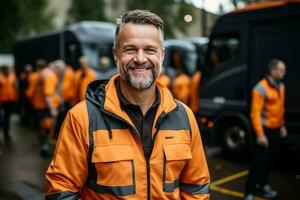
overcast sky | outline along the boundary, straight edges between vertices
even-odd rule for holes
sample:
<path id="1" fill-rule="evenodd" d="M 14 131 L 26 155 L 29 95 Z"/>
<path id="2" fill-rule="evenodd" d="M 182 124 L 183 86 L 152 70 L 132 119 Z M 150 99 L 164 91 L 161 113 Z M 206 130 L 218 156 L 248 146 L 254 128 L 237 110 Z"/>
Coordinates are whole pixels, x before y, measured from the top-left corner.
<path id="1" fill-rule="evenodd" d="M 221 3 L 225 12 L 228 12 L 232 10 L 233 9 L 233 5 L 230 2 L 230 0 L 192 0 L 193 3 L 196 7 L 203 8 L 204 5 L 204 8 L 204 9 L 210 12 L 217 13 L 219 13 L 219 7 L 220 3 Z M 204 4 L 203 3 L 204 1 Z"/>

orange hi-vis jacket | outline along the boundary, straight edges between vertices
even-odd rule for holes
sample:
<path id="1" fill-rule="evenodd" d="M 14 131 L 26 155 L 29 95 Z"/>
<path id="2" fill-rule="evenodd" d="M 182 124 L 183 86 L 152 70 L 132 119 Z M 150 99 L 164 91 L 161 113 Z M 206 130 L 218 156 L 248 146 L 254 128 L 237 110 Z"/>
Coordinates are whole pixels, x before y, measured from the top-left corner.
<path id="1" fill-rule="evenodd" d="M 96 75 L 93 69 L 88 69 L 85 75 L 84 76 L 83 71 L 82 69 L 78 69 L 75 73 L 75 80 L 76 84 L 75 95 L 76 97 L 75 102 L 77 103 L 83 100 L 85 100 L 85 96 L 88 84 L 95 80 L 96 79 Z"/>
<path id="2" fill-rule="evenodd" d="M 29 84 L 27 90 L 26 88 L 25 94 L 28 99 L 30 99 L 31 103 L 33 103 L 33 99 L 35 87 L 39 77 L 39 72 L 37 71 L 34 72 L 29 75 L 28 81 L 29 79 Z"/>
<path id="3" fill-rule="evenodd" d="M 284 110 L 285 92 L 285 88 L 282 82 L 278 87 L 272 86 L 270 82 L 265 78 L 264 78 L 255 86 L 252 92 L 251 118 L 254 130 L 257 136 L 263 135 L 264 133 L 263 127 L 273 129 L 280 128 L 284 123 Z"/>
<path id="4" fill-rule="evenodd" d="M 61 101 L 59 97 L 57 92 L 58 80 L 57 75 L 48 67 L 38 72 L 38 75 L 33 82 L 35 83 L 34 88 L 34 90 L 32 98 L 33 107 L 36 109 L 47 109 L 48 107 L 46 100 L 46 97 L 50 97 L 51 103 L 53 107 L 53 108 L 57 109 L 59 106 Z"/>
<path id="5" fill-rule="evenodd" d="M 172 91 L 175 98 L 184 103 L 187 105 L 189 104 L 190 98 L 190 89 L 191 79 L 186 74 L 182 73 L 174 79 L 173 84 Z"/>
<path id="6" fill-rule="evenodd" d="M 17 97 L 16 82 L 16 77 L 13 72 L 9 72 L 8 76 L 6 78 L 5 76 L 0 74 L 0 102 L 4 103 L 5 102 L 12 102 L 16 101 Z"/>
<path id="7" fill-rule="evenodd" d="M 74 89 L 75 81 L 75 74 L 72 68 L 67 66 L 64 72 L 61 89 L 61 94 L 64 101 L 65 102 L 70 102 L 74 101 L 75 97 L 75 87 Z"/>
<path id="8" fill-rule="evenodd" d="M 79 200 L 115 200 L 119 199 L 130 200 L 150 200 L 154 199 L 183 200 L 194 199 L 205 200 L 209 199 L 209 186 L 210 178 L 205 156 L 197 123 L 191 110 L 183 104 L 174 100 L 169 90 L 158 82 L 156 84 L 162 97 L 155 117 L 152 131 L 153 147 L 151 157 L 146 159 L 144 153 L 141 140 L 138 132 L 130 118 L 121 108 L 116 89 L 115 80 L 119 78 L 117 74 L 107 84 L 102 81 L 95 81 L 89 85 L 86 101 L 82 101 L 71 109 L 68 113 L 63 124 L 57 144 L 54 157 L 47 170 L 46 177 L 48 183 L 47 192 L 47 198 L 54 200 L 66 199 Z"/>

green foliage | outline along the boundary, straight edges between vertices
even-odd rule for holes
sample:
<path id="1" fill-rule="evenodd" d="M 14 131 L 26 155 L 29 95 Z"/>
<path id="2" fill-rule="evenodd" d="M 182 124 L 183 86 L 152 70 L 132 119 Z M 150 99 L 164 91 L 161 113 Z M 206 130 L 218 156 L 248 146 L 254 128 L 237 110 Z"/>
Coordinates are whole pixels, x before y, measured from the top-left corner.
<path id="1" fill-rule="evenodd" d="M 104 10 L 106 5 L 105 0 L 72 0 L 72 5 L 69 11 L 69 17 L 67 21 L 67 24 L 73 23 L 78 21 L 87 20 L 92 20 L 107 21 Z"/>
<path id="2" fill-rule="evenodd" d="M 51 21 L 52 17 L 52 13 L 46 12 L 47 0 L 10 0 L 8 1 L 0 1 L 0 11 L 1 15 L 0 20 L 0 53 L 11 53 L 13 44 L 15 40 L 18 36 L 28 35 L 30 33 L 38 32 L 42 31 L 47 30 L 52 27 Z"/>
<path id="3" fill-rule="evenodd" d="M 143 1 L 137 0 L 127 0 L 126 2 L 128 11 L 129 10 L 138 9 L 145 9 L 155 13 L 159 15 L 164 21 L 165 36 L 171 38 L 173 38 L 175 34 L 174 30 L 184 33 L 186 32 L 186 23 L 184 20 L 184 16 L 188 14 L 193 15 L 191 7 L 187 4 L 186 4 L 184 0 L 141 0 Z"/>

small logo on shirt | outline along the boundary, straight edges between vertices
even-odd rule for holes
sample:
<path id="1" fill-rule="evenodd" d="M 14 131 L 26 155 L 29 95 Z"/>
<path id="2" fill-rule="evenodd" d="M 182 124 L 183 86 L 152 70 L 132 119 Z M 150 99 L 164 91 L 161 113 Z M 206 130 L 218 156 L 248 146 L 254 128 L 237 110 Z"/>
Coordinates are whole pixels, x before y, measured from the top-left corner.
<path id="1" fill-rule="evenodd" d="M 165 139 L 174 139 L 176 137 L 172 136 L 166 136 Z"/>

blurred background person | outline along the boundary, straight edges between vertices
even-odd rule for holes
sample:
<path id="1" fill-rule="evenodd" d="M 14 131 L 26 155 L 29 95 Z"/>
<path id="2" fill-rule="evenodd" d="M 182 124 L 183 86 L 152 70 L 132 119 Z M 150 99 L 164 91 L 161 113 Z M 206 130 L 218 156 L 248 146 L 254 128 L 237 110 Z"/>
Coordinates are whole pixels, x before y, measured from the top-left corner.
<path id="1" fill-rule="evenodd" d="M 195 72 L 195 74 L 191 77 L 190 92 L 190 102 L 189 106 L 192 110 L 194 114 L 197 114 L 199 110 L 199 101 L 200 85 L 201 75 L 202 75 L 200 71 L 199 70 Z"/>
<path id="2" fill-rule="evenodd" d="M 279 154 L 281 139 L 287 136 L 287 131 L 284 125 L 284 115 L 285 87 L 282 81 L 285 75 L 286 68 L 284 61 L 277 59 L 273 59 L 269 61 L 268 68 L 268 72 L 265 77 L 257 83 L 252 92 L 251 116 L 251 120 L 256 136 L 256 142 L 252 167 L 251 167 L 246 184 L 245 199 L 248 200 L 253 200 L 255 194 L 269 199 L 273 199 L 278 195 L 277 191 L 273 190 L 268 183 L 269 176 L 272 162 Z"/>
<path id="3" fill-rule="evenodd" d="M 173 52 L 172 57 L 175 66 L 176 72 L 176 76 L 173 81 L 172 87 L 172 91 L 175 98 L 187 105 L 189 105 L 190 93 L 190 83 L 191 81 L 189 76 L 185 73 L 184 74 L 183 66 L 183 62 L 180 56 L 179 52 Z"/>
<path id="4" fill-rule="evenodd" d="M 38 73 L 38 77 L 35 84 L 33 92 L 33 104 L 36 111 L 38 122 L 39 120 L 39 129 L 40 127 L 39 136 L 40 152 L 41 156 L 46 157 L 50 155 L 50 149 L 48 141 L 48 136 L 53 133 L 54 129 L 55 119 L 58 113 L 58 108 L 60 104 L 60 99 L 57 94 L 58 82 L 58 78 L 51 68 L 46 64 L 45 60 L 39 59 L 37 62 L 38 68 L 40 69 Z"/>
<path id="5" fill-rule="evenodd" d="M 101 70 L 105 70 L 103 71 L 109 70 L 112 66 L 111 67 L 111 62 L 109 58 L 110 57 L 104 56 L 103 56 L 99 58 L 99 62 L 100 64 Z"/>
<path id="6" fill-rule="evenodd" d="M 10 131 L 10 119 L 13 109 L 15 103 L 17 99 L 17 82 L 16 77 L 14 73 L 10 68 L 9 66 L 5 65 L 0 67 L 0 105 L 1 103 L 0 117 L 2 122 L 4 137 L 5 142 L 10 142 L 11 138 L 9 131 Z"/>
<path id="7" fill-rule="evenodd" d="M 39 77 L 40 70 L 44 67 L 46 61 L 38 59 L 35 63 L 35 71 L 29 74 L 28 81 L 28 86 L 25 92 L 25 94 L 27 98 L 29 101 L 31 113 L 31 116 L 27 116 L 28 120 L 36 127 L 40 127 L 39 126 L 36 109 L 35 100 L 35 92 L 37 84 Z"/>
<path id="8" fill-rule="evenodd" d="M 167 74 L 165 73 L 165 69 L 166 68 L 162 67 L 161 72 L 158 78 L 157 79 L 158 83 L 159 82 L 166 87 L 170 89 L 171 84 L 171 80 Z"/>
<path id="9" fill-rule="evenodd" d="M 116 68 L 114 61 L 113 61 L 107 56 L 102 56 L 99 58 L 100 72 L 101 70 L 100 76 L 99 78 L 104 80 L 107 79 L 108 79 L 113 76 L 117 73 Z"/>
<path id="10" fill-rule="evenodd" d="M 85 95 L 88 84 L 95 80 L 96 78 L 96 74 L 93 69 L 91 69 L 89 65 L 89 61 L 87 57 L 81 57 L 79 58 L 80 68 L 75 73 L 75 103 L 77 103 L 85 99 Z"/>
<path id="11" fill-rule="evenodd" d="M 53 70 L 56 74 L 58 78 L 58 91 L 57 89 L 58 94 L 57 94 L 60 98 L 61 102 L 58 110 L 58 114 L 56 118 L 55 128 L 54 133 L 54 138 L 57 138 L 60 130 L 61 125 L 69 109 L 73 106 L 74 102 L 75 94 L 74 88 L 75 80 L 75 74 L 71 66 L 70 65 L 66 65 L 64 61 L 62 60 L 56 60 L 51 65 Z"/>
<path id="12" fill-rule="evenodd" d="M 18 102 L 20 113 L 20 121 L 22 125 L 30 125 L 30 120 L 32 115 L 30 101 L 26 94 L 26 91 L 29 87 L 29 80 L 30 76 L 32 73 L 32 66 L 29 64 L 28 64 L 24 66 L 24 71 L 20 74 L 19 79 L 19 89 Z"/>

